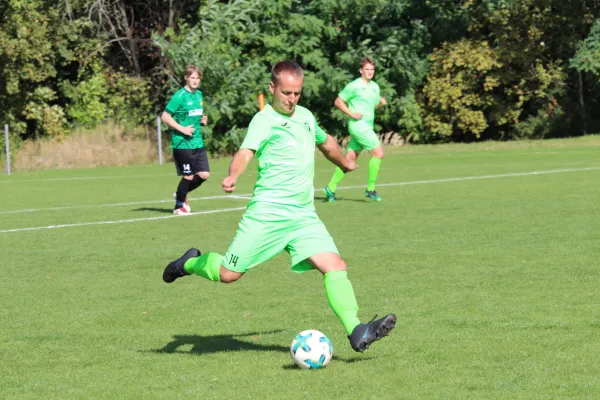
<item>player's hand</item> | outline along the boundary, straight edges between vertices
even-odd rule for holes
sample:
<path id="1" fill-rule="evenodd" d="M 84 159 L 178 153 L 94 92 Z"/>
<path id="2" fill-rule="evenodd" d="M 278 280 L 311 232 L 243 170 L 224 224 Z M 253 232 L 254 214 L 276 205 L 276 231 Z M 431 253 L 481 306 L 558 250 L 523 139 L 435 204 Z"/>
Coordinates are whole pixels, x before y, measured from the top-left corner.
<path id="1" fill-rule="evenodd" d="M 357 169 L 358 168 L 358 164 L 357 166 L 356 161 L 350 161 L 346 160 L 345 167 L 345 171 L 343 172 L 349 172 Z"/>
<path id="2" fill-rule="evenodd" d="M 352 113 L 351 116 L 354 120 L 360 120 L 363 116 L 363 114 L 359 113 Z"/>
<path id="3" fill-rule="evenodd" d="M 225 192 L 230 193 L 232 193 L 235 189 L 235 187 L 237 179 L 230 176 L 228 176 L 222 180 L 222 188 Z"/>
<path id="4" fill-rule="evenodd" d="M 207 115 L 203 115 L 201 118 L 201 124 L 203 125 L 207 125 L 208 121 L 208 119 Z"/>
<path id="5" fill-rule="evenodd" d="M 187 126 L 182 128 L 181 133 L 182 133 L 187 136 L 192 136 L 194 132 L 194 127 L 192 126 Z"/>
<path id="6" fill-rule="evenodd" d="M 380 100 L 380 104 L 385 106 L 387 104 L 387 100 L 385 98 L 381 97 Z"/>

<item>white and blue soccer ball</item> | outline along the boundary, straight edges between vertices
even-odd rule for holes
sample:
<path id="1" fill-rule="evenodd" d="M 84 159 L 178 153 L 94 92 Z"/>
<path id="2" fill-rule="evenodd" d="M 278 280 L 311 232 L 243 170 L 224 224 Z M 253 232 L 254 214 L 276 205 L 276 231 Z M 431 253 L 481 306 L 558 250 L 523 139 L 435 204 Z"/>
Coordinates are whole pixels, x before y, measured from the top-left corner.
<path id="1" fill-rule="evenodd" d="M 332 357 L 333 353 L 333 347 L 329 338 L 323 333 L 317 330 L 306 330 L 297 334 L 291 343 L 290 350 L 292 360 L 302 369 L 318 369 L 323 368 L 328 364 Z"/>

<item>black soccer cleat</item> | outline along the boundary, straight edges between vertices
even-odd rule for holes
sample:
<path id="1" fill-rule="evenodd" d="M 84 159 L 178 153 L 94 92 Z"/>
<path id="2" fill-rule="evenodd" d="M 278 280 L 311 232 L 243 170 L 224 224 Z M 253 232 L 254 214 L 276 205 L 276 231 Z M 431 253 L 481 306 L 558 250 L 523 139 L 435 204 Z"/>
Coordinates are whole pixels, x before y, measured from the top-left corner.
<path id="1" fill-rule="evenodd" d="M 190 248 L 184 255 L 168 264 L 163 273 L 163 279 L 165 283 L 170 283 L 176 280 L 176 279 L 190 274 L 185 271 L 184 266 L 185 262 L 191 258 L 198 257 L 201 255 L 201 251 L 195 248 Z"/>
<path id="2" fill-rule="evenodd" d="M 362 352 L 367 349 L 368 349 L 371 343 L 384 337 L 394 328 L 396 321 L 396 315 L 390 314 L 380 319 L 375 321 L 374 320 L 377 316 L 377 315 L 368 323 L 364 324 L 360 324 L 354 328 L 352 332 L 348 337 L 351 345 L 354 350 L 358 352 Z"/>

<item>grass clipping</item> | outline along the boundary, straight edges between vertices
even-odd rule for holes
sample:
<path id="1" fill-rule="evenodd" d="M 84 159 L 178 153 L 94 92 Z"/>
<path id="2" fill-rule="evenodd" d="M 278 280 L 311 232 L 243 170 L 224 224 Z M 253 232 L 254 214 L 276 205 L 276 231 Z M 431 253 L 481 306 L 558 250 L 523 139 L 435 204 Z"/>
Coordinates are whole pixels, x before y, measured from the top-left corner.
<path id="1" fill-rule="evenodd" d="M 91 130 L 81 131 L 74 131 L 71 135 L 57 139 L 43 139 L 25 142 L 15 155 L 13 163 L 15 170 L 22 171 L 26 170 L 84 168 L 107 166 L 121 166 L 152 163 L 158 160 L 156 134 L 152 131 L 141 130 L 134 132 L 126 132 L 118 126 L 105 126 Z"/>

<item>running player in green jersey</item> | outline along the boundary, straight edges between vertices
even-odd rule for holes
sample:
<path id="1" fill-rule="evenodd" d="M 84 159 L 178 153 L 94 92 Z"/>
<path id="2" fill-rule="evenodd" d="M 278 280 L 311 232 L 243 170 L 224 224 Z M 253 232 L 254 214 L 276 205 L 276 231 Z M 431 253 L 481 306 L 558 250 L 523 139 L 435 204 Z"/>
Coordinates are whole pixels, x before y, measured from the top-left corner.
<path id="1" fill-rule="evenodd" d="M 364 149 L 370 152 L 372 157 L 369 163 L 368 174 L 368 184 L 364 195 L 375 201 L 381 201 L 382 199 L 375 190 L 376 181 L 384 154 L 381 143 L 374 130 L 375 109 L 380 105 L 386 105 L 386 100 L 380 94 L 380 89 L 377 83 L 372 80 L 375 72 L 375 62 L 369 57 L 365 57 L 360 62 L 360 70 L 361 77 L 349 83 L 338 95 L 335 101 L 335 106 L 350 117 L 348 125 L 351 138 L 346 155 L 346 160 L 355 162 L 360 153 Z M 329 183 L 323 190 L 329 202 L 335 202 L 335 193 L 338 185 L 344 177 L 345 172 L 337 167 Z"/>
<path id="2" fill-rule="evenodd" d="M 173 155 L 178 175 L 182 177 L 174 195 L 176 202 L 173 213 L 177 215 L 189 215 L 191 209 L 187 201 L 187 194 L 198 187 L 210 177 L 210 169 L 201 131 L 201 125 L 207 125 L 207 117 L 204 113 L 202 92 L 198 88 L 202 77 L 202 73 L 199 68 L 193 65 L 187 65 L 184 77 L 186 85 L 175 93 L 170 100 L 160 119 L 170 127 Z"/>
<path id="3" fill-rule="evenodd" d="M 301 93 L 304 75 L 301 67 L 293 61 L 282 61 L 273 66 L 270 87 L 274 101 L 253 117 L 243 143 L 231 162 L 228 175 L 221 184 L 225 192 L 234 192 L 237 181 L 254 155 L 258 158 L 258 176 L 252 198 L 240 222 L 235 236 L 225 256 L 212 252 L 202 254 L 197 248 L 189 249 L 184 255 L 168 264 L 163 273 L 163 280 L 168 283 L 186 275 L 196 274 L 208 280 L 229 283 L 236 281 L 253 267 L 265 262 L 284 250 L 290 254 L 292 271 L 301 272 L 315 269 L 323 274 L 326 294 L 331 307 L 344 326 L 353 349 L 362 352 L 374 341 L 386 336 L 395 325 L 396 316 L 392 314 L 367 323 L 361 323 L 357 315 L 358 307 L 352 286 L 347 276 L 347 268 L 326 228 L 317 215 L 314 206 L 314 156 L 316 147 L 332 162 L 344 171 L 350 171 L 356 168 L 354 161 L 348 161 L 343 157 L 335 140 L 321 129 L 310 111 L 297 105 Z"/>

